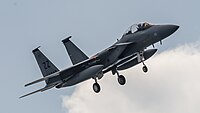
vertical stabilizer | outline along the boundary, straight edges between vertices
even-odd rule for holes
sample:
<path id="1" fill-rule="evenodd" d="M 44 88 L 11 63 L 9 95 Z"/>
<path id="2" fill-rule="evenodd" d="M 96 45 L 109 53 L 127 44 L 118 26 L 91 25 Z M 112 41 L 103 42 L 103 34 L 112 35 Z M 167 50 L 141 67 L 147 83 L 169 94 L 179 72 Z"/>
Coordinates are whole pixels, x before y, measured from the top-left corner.
<path id="1" fill-rule="evenodd" d="M 44 77 L 59 71 L 59 70 L 46 56 L 37 48 L 32 51 L 32 52 L 34 55 L 37 62 L 42 73 Z M 55 82 L 59 80 L 60 80 L 59 76 L 58 76 L 51 78 L 45 81 L 47 85 Z"/>
<path id="2" fill-rule="evenodd" d="M 70 35 L 69 37 L 63 40 L 62 41 L 65 46 L 69 56 L 73 65 L 85 60 L 88 59 L 88 56 L 83 53 L 73 42 L 69 40 L 71 37 Z"/>

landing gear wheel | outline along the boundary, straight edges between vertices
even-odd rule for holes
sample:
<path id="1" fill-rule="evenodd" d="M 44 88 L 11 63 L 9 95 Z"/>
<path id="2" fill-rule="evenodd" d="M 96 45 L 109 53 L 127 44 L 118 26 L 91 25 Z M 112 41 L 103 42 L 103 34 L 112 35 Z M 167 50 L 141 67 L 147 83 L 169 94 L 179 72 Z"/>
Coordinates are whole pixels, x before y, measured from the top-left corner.
<path id="1" fill-rule="evenodd" d="M 118 77 L 118 81 L 120 85 L 124 85 L 126 82 L 126 80 L 124 76 L 123 75 L 119 75 Z"/>
<path id="2" fill-rule="evenodd" d="M 147 66 L 145 64 L 142 69 L 144 73 L 145 71 L 145 74 L 148 70 Z"/>
<path id="3" fill-rule="evenodd" d="M 99 93 L 101 89 L 100 90 L 100 85 L 98 83 L 94 83 L 93 85 L 93 89 L 95 93 Z"/>

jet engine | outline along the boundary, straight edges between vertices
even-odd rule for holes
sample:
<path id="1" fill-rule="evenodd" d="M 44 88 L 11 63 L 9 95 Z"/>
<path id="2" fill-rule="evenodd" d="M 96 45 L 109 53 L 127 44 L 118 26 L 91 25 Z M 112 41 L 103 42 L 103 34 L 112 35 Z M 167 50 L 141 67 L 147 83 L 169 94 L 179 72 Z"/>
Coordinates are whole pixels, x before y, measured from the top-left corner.
<path id="1" fill-rule="evenodd" d="M 87 80 L 91 78 L 95 78 L 101 71 L 102 73 L 103 65 L 95 65 L 93 66 L 92 66 L 86 69 L 75 75 L 73 76 L 75 77 L 73 77 L 64 83 L 63 82 L 62 87 L 71 86 L 79 83 L 83 81 Z"/>

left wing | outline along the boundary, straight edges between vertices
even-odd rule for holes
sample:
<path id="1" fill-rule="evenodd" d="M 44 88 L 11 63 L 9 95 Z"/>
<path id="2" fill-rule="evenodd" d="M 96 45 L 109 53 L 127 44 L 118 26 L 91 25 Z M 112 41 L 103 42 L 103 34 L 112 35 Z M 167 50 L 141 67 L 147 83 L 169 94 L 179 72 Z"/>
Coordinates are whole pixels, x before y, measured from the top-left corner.
<path id="1" fill-rule="evenodd" d="M 126 42 L 124 43 L 117 43 L 116 46 L 124 46 L 136 43 L 134 42 Z"/>
<path id="2" fill-rule="evenodd" d="M 107 49 L 108 50 L 112 50 L 120 46 L 126 46 L 131 45 L 136 43 L 134 42 L 126 42 L 124 43 L 116 43 L 112 46 Z"/>
<path id="3" fill-rule="evenodd" d="M 75 72 L 79 71 L 82 66 L 92 62 L 96 60 L 96 58 L 91 58 L 89 59 L 88 59 L 84 61 L 74 65 L 70 67 L 60 71 L 54 73 L 44 77 L 36 80 L 32 82 L 25 84 L 25 87 L 29 86 L 36 83 L 41 82 L 45 80 L 49 80 L 47 79 L 52 78 L 57 76 L 61 76 L 63 78 L 67 78 L 74 74 L 74 72 Z"/>

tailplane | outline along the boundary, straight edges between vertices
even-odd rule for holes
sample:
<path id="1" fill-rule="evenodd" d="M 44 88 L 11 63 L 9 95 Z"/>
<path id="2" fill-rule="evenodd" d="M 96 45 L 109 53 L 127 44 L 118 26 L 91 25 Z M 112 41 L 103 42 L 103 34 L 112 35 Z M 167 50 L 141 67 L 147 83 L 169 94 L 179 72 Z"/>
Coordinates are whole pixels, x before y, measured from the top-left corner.
<path id="1" fill-rule="evenodd" d="M 42 73 L 44 77 L 59 71 L 59 69 L 45 56 L 39 49 L 39 47 L 35 49 L 31 52 L 34 54 L 34 55 L 37 62 Z M 57 77 L 50 78 L 46 80 L 45 81 L 47 85 L 51 84 L 58 81 L 59 80 L 60 80 L 59 76 L 55 76 Z"/>
<path id="2" fill-rule="evenodd" d="M 69 37 L 63 40 L 62 41 L 65 46 L 66 49 L 73 65 L 85 60 L 88 59 L 88 56 L 81 51 L 73 42 L 69 40 L 71 37 L 70 35 Z"/>

